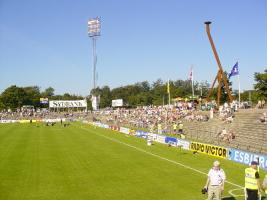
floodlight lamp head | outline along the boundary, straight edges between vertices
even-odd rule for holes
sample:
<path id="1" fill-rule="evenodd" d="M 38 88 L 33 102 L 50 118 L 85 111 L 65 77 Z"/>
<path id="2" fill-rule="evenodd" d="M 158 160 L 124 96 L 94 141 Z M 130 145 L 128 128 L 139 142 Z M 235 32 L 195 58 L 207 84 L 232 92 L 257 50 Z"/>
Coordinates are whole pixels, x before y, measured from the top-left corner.
<path id="1" fill-rule="evenodd" d="M 208 25 L 212 23 L 211 21 L 208 21 L 204 22 L 204 24 Z"/>
<path id="2" fill-rule="evenodd" d="M 101 25 L 100 20 L 97 16 L 97 18 L 90 19 L 88 22 L 88 31 L 89 37 L 101 36 L 100 35 L 100 31 Z"/>

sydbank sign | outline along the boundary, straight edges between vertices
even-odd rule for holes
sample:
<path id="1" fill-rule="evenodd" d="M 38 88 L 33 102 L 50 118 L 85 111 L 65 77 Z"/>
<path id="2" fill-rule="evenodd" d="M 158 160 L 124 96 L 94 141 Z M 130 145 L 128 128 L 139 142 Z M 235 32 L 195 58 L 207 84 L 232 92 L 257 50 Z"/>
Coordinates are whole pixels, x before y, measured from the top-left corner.
<path id="1" fill-rule="evenodd" d="M 87 107 L 87 103 L 86 100 L 59 100 L 57 101 L 49 101 L 49 108 L 80 108 L 85 107 L 85 108 Z"/>

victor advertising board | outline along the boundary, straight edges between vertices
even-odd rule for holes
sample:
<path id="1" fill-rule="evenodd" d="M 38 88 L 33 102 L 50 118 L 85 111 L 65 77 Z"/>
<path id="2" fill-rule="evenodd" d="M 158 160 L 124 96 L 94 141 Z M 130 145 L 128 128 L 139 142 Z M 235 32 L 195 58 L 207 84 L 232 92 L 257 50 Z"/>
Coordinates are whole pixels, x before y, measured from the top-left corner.
<path id="1" fill-rule="evenodd" d="M 196 142 L 191 142 L 190 145 L 190 150 L 205 154 L 217 157 L 223 158 L 227 158 L 227 149 L 223 147 L 207 144 Z"/>

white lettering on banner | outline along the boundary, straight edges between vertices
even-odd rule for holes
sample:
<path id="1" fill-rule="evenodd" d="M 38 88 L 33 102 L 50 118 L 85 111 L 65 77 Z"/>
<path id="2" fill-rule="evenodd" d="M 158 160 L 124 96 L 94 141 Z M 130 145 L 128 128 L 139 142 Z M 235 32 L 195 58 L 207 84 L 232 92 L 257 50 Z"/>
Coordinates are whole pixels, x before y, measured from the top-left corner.
<path id="1" fill-rule="evenodd" d="M 259 166 L 263 169 L 267 169 L 267 156 L 262 154 L 256 154 L 235 149 L 230 149 L 229 153 L 229 157 L 228 158 L 233 161 L 241 163 L 248 165 L 253 161 L 258 161 L 259 158 Z"/>
<path id="2" fill-rule="evenodd" d="M 79 107 L 79 108 L 83 107 L 87 107 L 87 103 L 86 100 L 81 100 L 67 101 L 64 100 L 60 101 L 49 101 L 49 108 L 75 108 Z"/>

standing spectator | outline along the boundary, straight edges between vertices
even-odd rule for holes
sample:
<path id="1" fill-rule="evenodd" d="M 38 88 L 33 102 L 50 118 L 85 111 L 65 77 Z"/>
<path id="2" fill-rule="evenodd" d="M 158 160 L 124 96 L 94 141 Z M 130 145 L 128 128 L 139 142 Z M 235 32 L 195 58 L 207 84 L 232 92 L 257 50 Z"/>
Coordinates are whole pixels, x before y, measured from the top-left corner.
<path id="1" fill-rule="evenodd" d="M 210 119 L 213 119 L 213 116 L 214 112 L 213 107 L 211 107 L 210 112 Z"/>
<path id="2" fill-rule="evenodd" d="M 173 133 L 176 134 L 177 132 L 177 124 L 175 122 L 173 125 Z"/>
<path id="3" fill-rule="evenodd" d="M 162 134 L 162 126 L 159 122 L 158 127 L 158 134 Z"/>
<path id="4" fill-rule="evenodd" d="M 263 182 L 263 188 L 265 191 L 265 195 L 266 195 L 265 199 L 267 199 L 267 174 L 266 174 L 264 179 Z"/>
<path id="5" fill-rule="evenodd" d="M 258 174 L 257 167 L 258 163 L 256 161 L 252 161 L 250 167 L 245 169 L 245 184 L 246 194 L 247 200 L 257 200 L 258 198 L 258 191 L 262 192 L 261 191 L 260 180 L 259 172 Z"/>
<path id="6" fill-rule="evenodd" d="M 263 99 L 261 103 L 262 103 L 262 108 L 264 108 L 265 104 L 265 100 Z"/>
<path id="7" fill-rule="evenodd" d="M 178 133 L 181 134 L 183 134 L 183 124 L 180 120 L 179 122 L 178 129 Z"/>
<path id="8" fill-rule="evenodd" d="M 207 190 L 208 190 L 208 200 L 212 200 L 215 197 L 216 200 L 221 200 L 222 198 L 222 193 L 224 189 L 224 184 L 226 177 L 223 169 L 220 168 L 220 162 L 218 161 L 214 161 L 213 166 L 209 171 L 207 180 L 206 184 L 204 188 Z"/>

